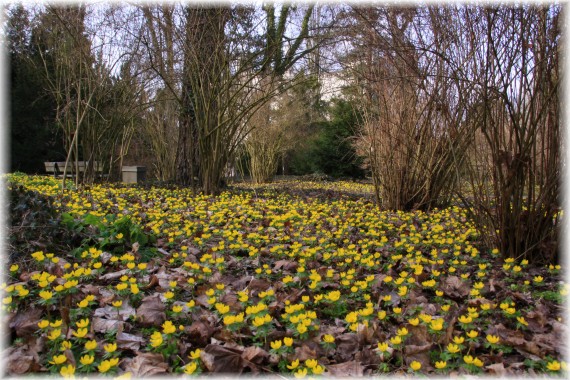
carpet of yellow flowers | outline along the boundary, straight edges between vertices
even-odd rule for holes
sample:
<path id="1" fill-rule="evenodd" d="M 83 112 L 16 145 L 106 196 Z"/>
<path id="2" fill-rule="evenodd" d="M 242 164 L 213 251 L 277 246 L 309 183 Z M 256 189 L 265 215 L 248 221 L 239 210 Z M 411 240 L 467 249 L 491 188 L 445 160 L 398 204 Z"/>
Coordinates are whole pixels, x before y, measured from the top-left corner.
<path id="1" fill-rule="evenodd" d="M 51 373 L 66 377 L 94 374 L 128 377 L 174 374 L 196 375 L 201 373 L 264 374 L 276 373 L 298 377 L 321 375 L 338 376 L 425 374 L 438 376 L 464 374 L 531 375 L 546 373 L 563 376 L 567 364 L 563 361 L 564 298 L 569 288 L 562 280 L 559 266 L 533 268 L 525 260 L 501 259 L 499 251 L 478 246 L 478 234 L 463 209 L 456 207 L 428 212 L 380 212 L 370 199 L 371 185 L 346 182 L 314 183 L 290 180 L 267 186 L 235 185 L 217 197 L 194 195 L 188 189 L 107 185 L 98 185 L 62 192 L 58 182 L 47 177 L 7 176 L 8 186 L 21 186 L 51 197 L 61 216 L 61 222 L 84 238 L 66 252 L 26 251 L 26 259 L 11 265 L 2 289 L 3 319 L 11 337 L 3 354 L 8 374 Z"/>

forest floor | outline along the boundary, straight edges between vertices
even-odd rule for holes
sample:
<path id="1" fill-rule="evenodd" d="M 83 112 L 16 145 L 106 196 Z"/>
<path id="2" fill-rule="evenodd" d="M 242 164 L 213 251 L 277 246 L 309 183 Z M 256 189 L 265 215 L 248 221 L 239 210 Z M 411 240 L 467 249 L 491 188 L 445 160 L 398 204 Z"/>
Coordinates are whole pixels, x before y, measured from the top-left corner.
<path id="1" fill-rule="evenodd" d="M 10 174 L 5 181 L 10 191 L 11 214 L 8 273 L 1 287 L 5 346 L 2 357 L 7 375 L 48 373 L 79 376 L 97 373 L 138 377 L 154 375 L 216 373 L 300 376 L 343 376 L 420 374 L 436 376 L 475 374 L 529 376 L 542 374 L 565 376 L 565 299 L 570 289 L 559 266 L 536 267 L 523 260 L 503 259 L 497 249 L 481 246 L 478 232 L 462 208 L 454 207 L 424 213 L 379 211 L 372 201 L 372 185 L 354 182 L 315 182 L 288 180 L 265 186 L 238 183 L 217 197 L 193 195 L 189 189 L 111 184 L 62 191 L 54 178 Z"/>

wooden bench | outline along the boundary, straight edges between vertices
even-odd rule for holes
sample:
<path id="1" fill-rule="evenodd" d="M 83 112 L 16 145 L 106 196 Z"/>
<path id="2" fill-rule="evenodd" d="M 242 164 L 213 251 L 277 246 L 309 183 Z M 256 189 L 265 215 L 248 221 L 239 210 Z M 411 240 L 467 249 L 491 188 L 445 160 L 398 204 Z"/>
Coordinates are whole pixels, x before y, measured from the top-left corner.
<path id="1" fill-rule="evenodd" d="M 61 162 L 44 162 L 45 169 L 47 174 L 52 174 L 56 177 L 62 177 L 65 166 L 65 161 Z M 75 162 L 69 162 L 68 165 L 67 176 L 72 178 L 75 174 L 76 168 Z M 78 161 L 77 164 L 77 168 L 80 173 L 84 172 L 89 162 L 83 161 Z M 94 169 L 96 173 L 100 174 L 103 170 L 103 166 L 102 162 L 94 161 Z"/>

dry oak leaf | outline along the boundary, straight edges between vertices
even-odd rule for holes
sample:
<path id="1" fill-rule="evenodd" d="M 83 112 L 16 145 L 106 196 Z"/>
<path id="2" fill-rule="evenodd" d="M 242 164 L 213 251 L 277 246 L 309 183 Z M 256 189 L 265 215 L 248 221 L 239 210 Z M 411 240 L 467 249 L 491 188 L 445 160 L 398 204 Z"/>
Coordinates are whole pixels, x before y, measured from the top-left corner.
<path id="1" fill-rule="evenodd" d="M 356 376 L 360 377 L 363 376 L 364 368 L 359 361 L 349 361 L 338 364 L 328 365 L 326 369 L 329 375 L 337 377 L 351 377 Z"/>
<path id="2" fill-rule="evenodd" d="M 96 317 L 94 317 L 92 323 L 92 327 L 95 332 L 106 333 L 112 330 L 121 331 L 124 327 L 124 321 L 113 320 Z"/>
<path id="3" fill-rule="evenodd" d="M 352 333 L 349 333 L 338 336 L 336 339 L 337 351 L 337 356 L 339 356 L 342 362 L 348 361 L 352 356 L 356 352 L 359 350 L 359 346 L 358 339 L 357 335 Z"/>
<path id="4" fill-rule="evenodd" d="M 452 297 L 459 298 L 463 298 L 467 296 L 470 292 L 470 287 L 468 282 L 462 280 L 456 276 L 449 276 L 444 279 L 441 289 L 448 295 Z"/>
<path id="5" fill-rule="evenodd" d="M 245 349 L 241 355 L 243 359 L 249 362 L 259 365 L 269 357 L 269 353 L 261 348 L 256 346 L 250 346 L 246 348 Z"/>
<path id="6" fill-rule="evenodd" d="M 495 363 L 485 367 L 491 375 L 497 376 L 499 377 L 503 377 L 507 375 L 507 371 L 504 367 L 503 363 Z"/>
<path id="7" fill-rule="evenodd" d="M 124 362 L 123 368 L 125 372 L 130 372 L 133 378 L 147 377 L 166 373 L 169 367 L 168 363 L 165 362 L 162 354 L 154 353 L 139 353 L 135 358 L 129 359 L 125 359 Z"/>
<path id="8" fill-rule="evenodd" d="M 106 307 L 96 309 L 93 315 L 95 317 L 101 317 L 101 318 L 118 320 L 127 321 L 130 317 L 135 315 L 135 309 L 126 302 L 123 302 L 119 310 L 111 305 L 104 306 Z"/>
<path id="9" fill-rule="evenodd" d="M 143 298 L 141 305 L 137 310 L 137 315 L 138 319 L 143 326 L 159 326 L 166 320 L 165 307 L 164 303 L 161 301 L 159 292 L 152 295 Z"/>
<path id="10" fill-rule="evenodd" d="M 208 370 L 208 371 L 216 373 L 224 373 L 241 374 L 246 365 L 241 355 L 242 355 L 243 351 L 235 349 L 223 347 L 224 346 L 208 344 L 200 353 L 200 358 Z"/>
<path id="11" fill-rule="evenodd" d="M 36 372 L 40 370 L 39 358 L 37 352 L 31 351 L 28 345 L 23 345 L 18 347 L 9 347 L 1 353 L 3 367 L 8 375 L 20 375 L 29 372 Z"/>
<path id="12" fill-rule="evenodd" d="M 404 348 L 404 352 L 405 360 L 408 365 L 413 361 L 417 361 L 421 363 L 423 369 L 427 369 L 431 366 L 430 362 L 429 351 L 434 344 L 430 343 L 420 346 L 406 344 Z"/>
<path id="13" fill-rule="evenodd" d="M 200 321 L 195 321 L 187 328 L 187 332 L 188 336 L 192 342 L 200 346 L 208 343 L 212 335 L 214 334 L 215 330 L 210 324 Z"/>
<path id="14" fill-rule="evenodd" d="M 117 334 L 116 341 L 118 348 L 122 349 L 126 349 L 134 351 L 139 351 L 141 344 L 144 344 L 145 340 L 142 336 L 133 335 L 128 333 L 121 332 Z"/>
<path id="15" fill-rule="evenodd" d="M 311 341 L 308 341 L 303 343 L 300 347 L 296 347 L 295 350 L 294 357 L 300 361 L 300 362 L 304 362 L 308 359 L 315 359 L 318 357 L 317 350 L 319 349 L 318 345 Z"/>
<path id="16" fill-rule="evenodd" d="M 37 323 L 41 320 L 42 310 L 41 308 L 31 308 L 20 311 L 16 314 L 12 314 L 10 320 L 9 327 L 15 330 L 17 336 L 22 337 L 32 334 L 39 329 Z"/>

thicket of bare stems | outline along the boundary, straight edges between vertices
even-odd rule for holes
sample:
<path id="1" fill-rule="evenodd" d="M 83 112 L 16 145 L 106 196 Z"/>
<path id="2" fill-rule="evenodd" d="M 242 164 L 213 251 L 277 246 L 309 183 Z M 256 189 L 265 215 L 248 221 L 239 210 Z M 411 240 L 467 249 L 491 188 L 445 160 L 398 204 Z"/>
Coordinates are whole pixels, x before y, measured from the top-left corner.
<path id="1" fill-rule="evenodd" d="M 272 101 L 265 104 L 256 111 L 248 123 L 248 134 L 243 143 L 244 152 L 249 163 L 248 167 L 253 183 L 270 183 L 277 172 L 279 163 L 285 153 L 293 147 L 301 133 L 302 128 L 308 121 L 310 111 L 307 105 L 309 101 L 302 90 L 308 79 L 301 76 L 294 80 L 288 91 L 283 92 Z"/>
<path id="2" fill-rule="evenodd" d="M 428 209 L 449 203 L 458 182 L 457 171 L 462 165 L 469 135 L 462 120 L 467 102 L 462 98 L 471 89 L 466 83 L 453 76 L 454 67 L 449 63 L 448 54 L 459 47 L 461 41 L 448 31 L 453 25 L 453 16 L 448 9 L 440 10 L 435 8 L 401 9 L 355 9 L 355 17 L 360 30 L 364 30 L 361 49 L 355 57 L 358 64 L 353 70 L 358 78 L 365 99 L 364 112 L 365 117 L 360 136 L 356 142 L 358 151 L 366 158 L 375 185 L 377 201 L 382 208 L 403 210 Z M 423 39 L 413 38 L 415 33 L 427 36 Z"/>
<path id="3" fill-rule="evenodd" d="M 472 209 L 476 220 L 489 244 L 499 248 L 505 257 L 527 258 L 535 262 L 551 262 L 557 259 L 561 200 L 561 186 L 560 77 L 559 56 L 561 47 L 560 6 L 530 6 L 522 8 L 499 7 L 481 10 L 477 17 L 466 20 L 474 26 L 479 25 L 480 36 L 478 50 L 482 74 L 480 78 L 481 91 L 479 100 L 470 119 L 477 134 L 471 154 L 468 179 L 472 197 L 464 196 L 464 200 Z"/>
<path id="4" fill-rule="evenodd" d="M 374 181 L 379 205 L 383 208 L 400 209 L 428 208 L 448 202 L 455 193 L 469 209 L 489 247 L 498 247 L 504 256 L 551 262 L 556 260 L 560 217 L 560 170 L 561 160 L 559 55 L 560 51 L 560 7 L 555 5 L 516 7 L 501 6 L 485 8 L 466 6 L 443 8 L 426 7 L 399 9 L 354 9 L 363 43 L 356 56 L 358 64 L 352 70 L 366 100 L 365 111 L 366 117 L 358 143 L 359 150 L 367 159 Z"/>

